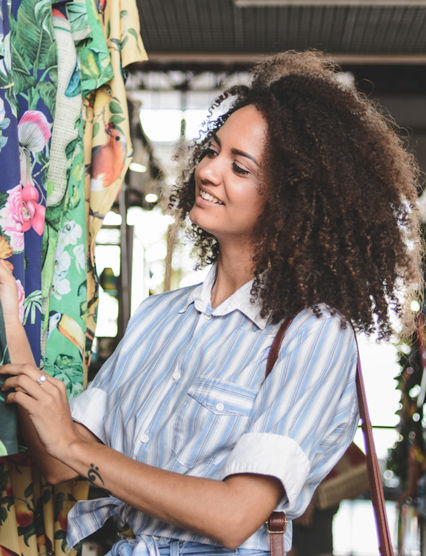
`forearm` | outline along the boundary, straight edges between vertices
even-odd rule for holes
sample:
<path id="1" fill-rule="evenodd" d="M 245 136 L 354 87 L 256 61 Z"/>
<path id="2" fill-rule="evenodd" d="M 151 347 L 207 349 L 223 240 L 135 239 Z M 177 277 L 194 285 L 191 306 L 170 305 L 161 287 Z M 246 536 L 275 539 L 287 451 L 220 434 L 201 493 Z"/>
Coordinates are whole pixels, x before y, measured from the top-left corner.
<path id="1" fill-rule="evenodd" d="M 72 444 L 64 456 L 71 467 L 82 476 L 86 476 L 96 485 L 106 489 L 116 497 L 142 512 L 179 527 L 213 539 L 230 548 L 238 546 L 260 526 L 278 502 L 282 492 L 275 479 L 268 477 L 244 475 L 232 477 L 224 481 L 220 481 L 183 475 L 146 465 L 131 459 L 118 452 L 100 444 L 96 445 L 78 441 Z"/>
<path id="2" fill-rule="evenodd" d="M 4 315 L 5 330 L 9 356 L 11 363 L 22 364 L 28 363 L 29 364 L 36 365 L 28 339 L 24 328 L 18 319 Z"/>

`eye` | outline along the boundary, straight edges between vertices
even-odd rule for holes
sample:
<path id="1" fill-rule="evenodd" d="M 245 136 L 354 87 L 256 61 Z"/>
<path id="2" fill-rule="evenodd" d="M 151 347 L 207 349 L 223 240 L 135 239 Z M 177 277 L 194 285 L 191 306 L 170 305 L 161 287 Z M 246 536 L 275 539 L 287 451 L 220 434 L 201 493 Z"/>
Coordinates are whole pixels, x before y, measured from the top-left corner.
<path id="1" fill-rule="evenodd" d="M 233 163 L 233 168 L 234 172 L 235 172 L 240 175 L 246 175 L 250 173 L 250 172 L 244 169 L 238 165 L 234 162 Z"/>

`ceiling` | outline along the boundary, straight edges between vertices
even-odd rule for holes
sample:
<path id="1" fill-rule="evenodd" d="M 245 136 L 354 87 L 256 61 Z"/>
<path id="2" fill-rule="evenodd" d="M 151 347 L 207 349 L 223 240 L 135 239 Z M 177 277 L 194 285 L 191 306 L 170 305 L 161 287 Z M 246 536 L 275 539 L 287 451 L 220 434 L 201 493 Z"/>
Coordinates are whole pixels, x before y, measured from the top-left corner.
<path id="1" fill-rule="evenodd" d="M 244 72 L 260 57 L 288 49 L 300 50 L 314 48 L 326 51 L 347 71 L 354 75 L 359 89 L 383 102 L 401 125 L 415 131 L 414 146 L 426 169 L 426 111 L 424 106 L 426 91 L 426 0 L 136 0 L 140 16 L 141 33 L 149 58 L 148 62 L 133 65 L 126 85 L 130 91 L 151 91 L 157 103 L 163 103 L 160 92 L 174 91 L 184 97 L 193 91 L 222 90 L 227 84 L 227 80 Z"/>
<path id="2" fill-rule="evenodd" d="M 237 7 L 239 0 L 137 0 L 140 18 L 142 36 L 152 63 L 207 63 L 253 62 L 253 56 L 291 49 L 317 48 L 333 54 L 338 61 L 352 63 L 391 63 L 426 64 L 426 1 L 369 0 L 281 0 L 282 6 L 273 5 L 281 2 L 272 0 L 257 1 L 258 7 Z"/>

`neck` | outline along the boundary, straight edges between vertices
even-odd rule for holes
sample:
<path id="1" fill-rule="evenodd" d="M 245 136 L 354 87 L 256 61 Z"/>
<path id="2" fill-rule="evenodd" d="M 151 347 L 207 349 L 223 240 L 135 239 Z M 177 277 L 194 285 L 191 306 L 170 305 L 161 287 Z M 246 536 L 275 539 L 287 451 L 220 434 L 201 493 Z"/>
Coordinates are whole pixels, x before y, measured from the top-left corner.
<path id="1" fill-rule="evenodd" d="M 219 305 L 242 286 L 254 277 L 252 258 L 253 254 L 252 249 L 237 249 L 229 250 L 221 247 L 217 263 L 217 271 L 216 278 L 211 295 L 211 304 L 213 308 Z"/>

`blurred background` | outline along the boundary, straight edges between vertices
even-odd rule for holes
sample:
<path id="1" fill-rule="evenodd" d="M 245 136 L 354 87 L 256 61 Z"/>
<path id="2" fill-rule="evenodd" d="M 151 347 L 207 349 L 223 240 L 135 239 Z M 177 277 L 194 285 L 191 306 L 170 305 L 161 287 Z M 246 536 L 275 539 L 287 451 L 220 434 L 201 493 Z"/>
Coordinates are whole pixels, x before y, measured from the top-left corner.
<path id="1" fill-rule="evenodd" d="M 205 271 L 195 272 L 188 245 L 167 211 L 167 198 L 182 163 L 175 160 L 175 153 L 195 138 L 211 103 L 223 88 L 248 80 L 247 68 L 263 56 L 285 50 L 314 48 L 327 52 L 342 67 L 342 79 L 357 86 L 370 98 L 379 101 L 401 128 L 411 149 L 416 155 L 422 170 L 426 170 L 426 0 L 138 0 L 141 33 L 149 58 L 147 62 L 131 66 L 126 79 L 126 85 L 132 129 L 134 156 L 123 189 L 97 237 L 96 264 L 101 283 L 100 302 L 94 355 L 89 372 L 92 377 L 121 337 L 129 317 L 143 298 L 151 294 L 202 281 Z M 423 307 L 415 303 L 411 309 L 418 314 L 419 327 L 411 342 L 402 341 L 397 336 L 387 343 L 379 343 L 373 338 L 359 338 L 369 404 L 383 477 L 391 530 L 395 547 L 400 555 L 426 554 L 423 525 L 426 514 L 424 486 L 425 458 L 423 405 L 426 385 L 423 374 Z M 333 553 L 339 556 L 378 554 L 374 521 L 368 492 L 354 499 L 341 501 L 333 520 Z M 357 433 L 356 441 L 363 448 L 362 435 Z"/>

